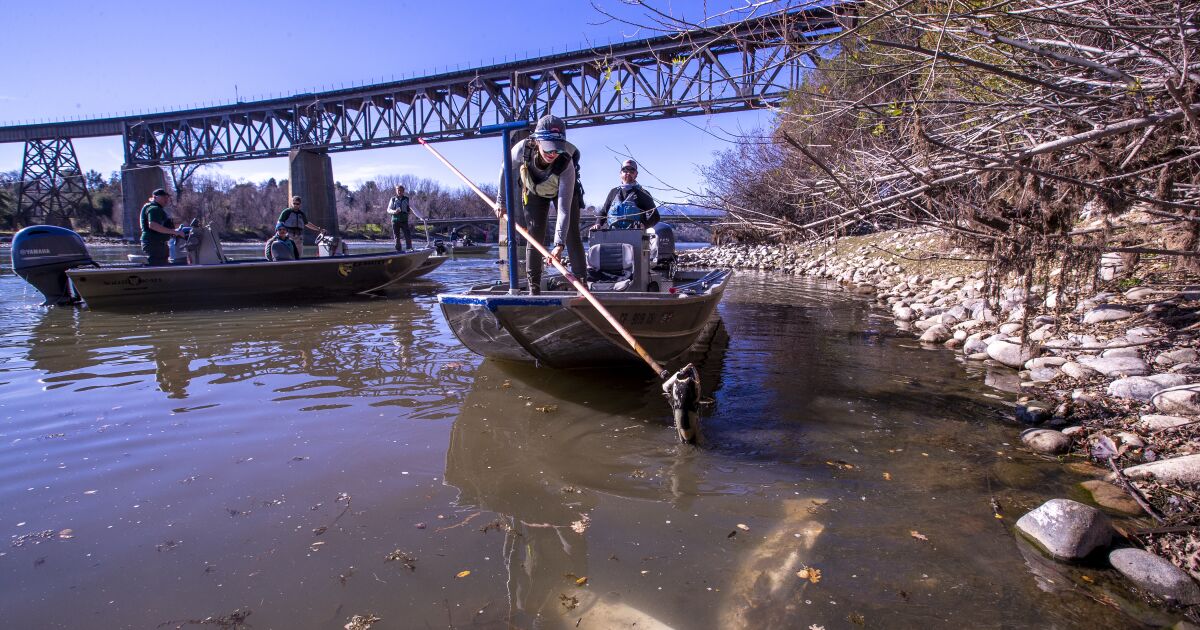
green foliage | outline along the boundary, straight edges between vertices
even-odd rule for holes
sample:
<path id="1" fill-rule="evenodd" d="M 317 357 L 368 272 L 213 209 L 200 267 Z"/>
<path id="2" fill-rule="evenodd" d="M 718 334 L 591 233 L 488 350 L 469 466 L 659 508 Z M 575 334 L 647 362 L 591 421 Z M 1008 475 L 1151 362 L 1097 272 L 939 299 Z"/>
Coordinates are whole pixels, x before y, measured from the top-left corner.
<path id="1" fill-rule="evenodd" d="M 1142 284 L 1142 279 L 1134 277 L 1127 278 L 1123 278 L 1116 283 L 1119 290 L 1124 291 L 1140 285 Z"/>

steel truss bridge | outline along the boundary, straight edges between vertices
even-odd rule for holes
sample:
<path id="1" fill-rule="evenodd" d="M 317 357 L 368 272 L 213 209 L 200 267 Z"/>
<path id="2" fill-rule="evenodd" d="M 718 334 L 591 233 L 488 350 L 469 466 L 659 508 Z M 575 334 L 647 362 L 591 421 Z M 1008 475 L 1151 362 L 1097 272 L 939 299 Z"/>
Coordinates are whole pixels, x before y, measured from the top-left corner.
<path id="1" fill-rule="evenodd" d="M 63 180 L 80 174 L 70 139 L 121 135 L 124 144 L 125 172 L 144 167 L 286 156 L 298 149 L 325 153 L 412 144 L 419 138 L 441 141 L 478 137 L 479 126 L 555 114 L 578 127 L 757 109 L 783 100 L 815 63 L 818 49 L 827 36 L 840 31 L 853 16 L 856 2 L 813 6 L 708 29 L 381 84 L 246 103 L 140 116 L 0 127 L 0 143 L 26 142 L 27 148 L 22 177 L 23 187 L 36 189 L 44 207 L 47 196 L 53 202 Z M 71 164 L 75 171 L 64 174 L 38 165 Z"/>

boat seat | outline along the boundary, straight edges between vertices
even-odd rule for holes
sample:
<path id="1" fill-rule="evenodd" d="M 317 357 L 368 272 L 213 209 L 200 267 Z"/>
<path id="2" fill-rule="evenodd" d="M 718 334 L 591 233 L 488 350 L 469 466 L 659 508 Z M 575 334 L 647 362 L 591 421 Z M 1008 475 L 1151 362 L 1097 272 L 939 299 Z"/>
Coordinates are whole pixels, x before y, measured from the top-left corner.
<path id="1" fill-rule="evenodd" d="M 227 262 L 227 259 L 222 250 L 216 231 L 209 225 L 194 227 L 188 239 L 188 256 L 190 264 L 217 264 Z"/>
<path id="2" fill-rule="evenodd" d="M 587 261 L 589 288 L 598 291 L 623 291 L 628 289 L 634 280 L 635 260 L 633 247 L 627 243 L 598 243 L 591 246 L 587 253 Z"/>

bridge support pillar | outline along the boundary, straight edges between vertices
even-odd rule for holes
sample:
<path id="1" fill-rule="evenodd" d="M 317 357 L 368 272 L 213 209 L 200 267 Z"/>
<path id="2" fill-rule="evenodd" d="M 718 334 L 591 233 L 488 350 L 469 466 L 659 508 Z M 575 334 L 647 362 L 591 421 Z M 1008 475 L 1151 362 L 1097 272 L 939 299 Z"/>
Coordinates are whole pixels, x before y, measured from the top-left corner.
<path id="1" fill-rule="evenodd" d="M 147 166 L 139 167 L 124 165 L 121 172 L 122 194 L 123 205 L 122 232 L 124 241 L 136 241 L 140 239 L 140 225 L 139 220 L 141 208 L 147 203 L 153 191 L 159 188 L 165 188 L 165 175 L 163 169 L 157 166 Z"/>
<path id="2" fill-rule="evenodd" d="M 326 151 L 306 149 L 292 149 L 289 153 L 289 204 L 291 196 L 301 196 L 303 201 L 303 209 L 310 222 L 325 229 L 329 234 L 338 235 L 338 223 L 336 209 L 336 191 L 333 177 L 331 160 Z M 305 231 L 304 246 L 315 246 L 315 234 Z"/>

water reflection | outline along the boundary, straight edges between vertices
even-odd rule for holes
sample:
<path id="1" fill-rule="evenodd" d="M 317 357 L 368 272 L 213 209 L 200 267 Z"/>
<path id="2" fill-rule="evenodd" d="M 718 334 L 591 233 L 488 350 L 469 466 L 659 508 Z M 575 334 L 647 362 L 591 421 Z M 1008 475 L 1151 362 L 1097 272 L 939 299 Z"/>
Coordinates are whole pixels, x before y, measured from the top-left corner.
<path id="1" fill-rule="evenodd" d="M 449 346 L 432 311 L 408 297 L 355 303 L 134 315 L 66 309 L 47 309 L 32 327 L 26 354 L 34 369 L 45 373 L 41 380 L 47 390 L 64 389 L 77 392 L 103 388 L 119 390 L 144 381 L 151 374 L 158 390 L 171 399 L 186 399 L 195 394 L 198 387 L 253 382 L 264 377 L 280 377 L 287 381 L 275 389 L 277 400 L 361 397 L 375 404 L 403 404 L 399 399 L 422 398 L 440 387 L 448 351 L 466 357 Z"/>
<path id="2" fill-rule="evenodd" d="M 587 531 L 591 524 L 589 515 L 597 506 L 596 486 L 613 491 L 602 479 L 620 472 L 597 461 L 579 461 L 566 452 L 579 452 L 563 443 L 561 435 L 579 436 L 590 442 L 583 424 L 598 418 L 626 417 L 640 406 L 646 382 L 608 373 L 555 373 L 485 360 L 475 375 L 475 382 L 452 428 L 446 463 L 445 480 L 460 491 L 458 503 L 496 513 L 498 520 L 486 527 L 502 530 L 508 607 L 503 620 L 518 627 L 568 627 L 584 615 L 594 627 L 634 623 L 643 628 L 663 627 L 651 616 L 619 602 L 608 601 L 583 588 L 564 592 L 564 575 L 576 580 L 592 574 Z M 623 493 L 648 500 L 668 500 L 695 492 L 694 475 L 687 465 L 672 466 L 669 495 L 649 483 L 634 484 Z M 528 400 L 530 406 L 522 409 L 521 399 L 536 397 L 543 390 L 557 402 L 553 409 L 541 400 Z M 615 386 L 627 395 L 594 396 L 594 387 Z"/>

